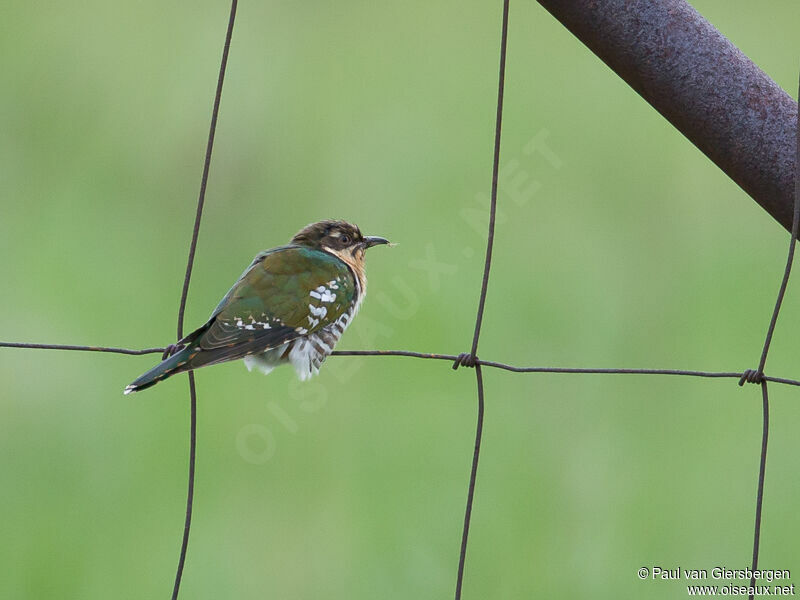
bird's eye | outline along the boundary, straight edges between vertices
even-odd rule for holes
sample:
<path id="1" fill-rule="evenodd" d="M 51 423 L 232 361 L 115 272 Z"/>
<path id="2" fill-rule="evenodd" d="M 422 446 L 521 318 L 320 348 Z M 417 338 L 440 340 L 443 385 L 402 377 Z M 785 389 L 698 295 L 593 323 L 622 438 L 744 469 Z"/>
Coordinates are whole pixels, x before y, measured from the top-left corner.
<path id="1" fill-rule="evenodd" d="M 347 235 L 341 235 L 340 238 L 341 243 L 346 245 L 350 243 L 350 237 Z"/>

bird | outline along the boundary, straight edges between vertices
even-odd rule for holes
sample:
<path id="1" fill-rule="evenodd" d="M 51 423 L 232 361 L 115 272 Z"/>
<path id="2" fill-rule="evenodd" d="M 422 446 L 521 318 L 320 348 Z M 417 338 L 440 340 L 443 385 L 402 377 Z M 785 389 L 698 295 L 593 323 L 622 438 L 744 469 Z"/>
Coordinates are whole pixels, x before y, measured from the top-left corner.
<path id="1" fill-rule="evenodd" d="M 391 244 L 385 237 L 364 236 L 356 225 L 340 220 L 323 220 L 306 226 L 293 236 L 289 244 L 260 252 L 216 307 L 207 322 L 172 346 L 173 354 L 135 380 L 123 390 L 125 394 L 143 390 L 176 374 L 242 358 L 249 371 L 255 368 L 267 374 L 280 364 L 291 363 L 300 380 L 306 380 L 316 374 L 358 312 L 366 294 L 365 251 L 375 245 Z"/>

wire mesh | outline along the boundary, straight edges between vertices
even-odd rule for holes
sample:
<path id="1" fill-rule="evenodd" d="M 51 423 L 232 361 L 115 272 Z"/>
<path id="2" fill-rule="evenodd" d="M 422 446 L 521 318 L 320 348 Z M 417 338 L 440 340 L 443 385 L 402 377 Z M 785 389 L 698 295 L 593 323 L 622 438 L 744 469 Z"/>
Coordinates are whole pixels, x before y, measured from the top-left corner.
<path id="1" fill-rule="evenodd" d="M 756 499 L 751 569 L 757 571 L 760 543 L 762 509 L 769 434 L 769 406 L 768 383 L 800 387 L 800 380 L 766 375 L 765 370 L 770 347 L 790 277 L 800 225 L 800 177 L 795 176 L 793 219 L 786 263 L 762 348 L 757 368 L 743 371 L 716 371 L 661 369 L 519 366 L 478 358 L 477 354 L 492 262 L 496 218 L 506 60 L 508 40 L 509 0 L 503 0 L 490 202 L 488 213 L 488 230 L 483 273 L 470 352 L 455 355 L 398 350 L 338 350 L 331 354 L 337 356 L 395 356 L 447 361 L 456 369 L 462 366 L 474 368 L 476 373 L 477 407 L 475 439 L 470 471 L 456 578 L 455 599 L 461 598 L 480 453 L 485 407 L 485 395 L 482 366 L 520 373 L 654 375 L 737 379 L 740 386 L 749 383 L 760 385 L 762 399 L 762 431 Z M 183 337 L 184 317 L 202 218 L 223 86 L 237 10 L 237 0 L 232 0 L 213 105 L 200 186 L 177 319 L 177 340 Z M 188 374 L 190 397 L 190 437 L 186 513 L 178 563 L 172 594 L 173 599 L 178 597 L 188 548 L 195 478 L 197 414 L 197 396 L 194 376 L 191 370 Z M 132 349 L 117 347 L 16 342 L 0 342 L 0 347 L 12 348 L 115 353 L 129 355 L 139 355 L 161 353 L 166 355 L 174 351 L 175 346 Z M 796 130 L 797 148 L 796 173 L 800 172 L 800 118 Z M 755 575 L 749 583 L 752 588 L 755 584 Z"/>

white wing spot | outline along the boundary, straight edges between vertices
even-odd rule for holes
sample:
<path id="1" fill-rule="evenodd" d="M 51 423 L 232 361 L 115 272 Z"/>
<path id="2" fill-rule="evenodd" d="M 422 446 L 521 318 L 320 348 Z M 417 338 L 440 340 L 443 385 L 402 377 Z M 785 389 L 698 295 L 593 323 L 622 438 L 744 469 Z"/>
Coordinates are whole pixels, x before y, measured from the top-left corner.
<path id="1" fill-rule="evenodd" d="M 325 317 L 327 313 L 327 308 L 323 306 L 324 307 L 317 307 L 311 304 L 308 305 L 310 311 L 313 316 L 321 319 Z"/>
<path id="2" fill-rule="evenodd" d="M 234 317 L 234 325 L 240 329 L 253 330 L 260 327 L 264 329 L 271 329 L 274 324 L 282 325 L 280 319 L 268 317 L 262 313 L 262 320 L 257 320 L 251 315 L 248 317 L 250 321 L 250 324 L 245 324 L 242 317 Z"/>
<path id="3" fill-rule="evenodd" d="M 336 294 L 332 293 L 325 285 L 320 285 L 314 290 L 309 293 L 311 297 L 327 303 L 333 302 L 336 298 Z M 329 285 L 335 283 L 333 282 L 329 282 Z M 338 288 L 332 288 L 337 290 Z"/>

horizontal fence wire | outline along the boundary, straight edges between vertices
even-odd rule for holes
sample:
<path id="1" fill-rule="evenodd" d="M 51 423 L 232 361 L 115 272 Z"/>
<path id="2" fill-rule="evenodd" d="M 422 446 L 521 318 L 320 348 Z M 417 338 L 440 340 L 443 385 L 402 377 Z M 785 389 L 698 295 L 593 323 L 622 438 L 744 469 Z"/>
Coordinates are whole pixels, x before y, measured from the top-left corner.
<path id="1" fill-rule="evenodd" d="M 141 355 L 157 353 L 163 354 L 167 348 L 160 347 L 158 348 L 135 349 L 131 349 L 115 347 L 110 347 L 79 345 L 55 344 L 34 343 L 6 342 L 0 341 L 0 347 L 28 349 L 65 350 L 70 351 L 93 352 L 112 353 L 130 355 Z"/>
<path id="2" fill-rule="evenodd" d="M 742 371 L 715 371 L 643 368 L 602 368 L 535 366 L 518 366 L 501 362 L 477 358 L 475 365 L 519 373 L 610 375 L 651 375 L 680 376 L 706 378 L 728 378 L 737 379 L 745 383 L 747 379 L 754 371 L 749 369 Z M 133 349 L 113 347 L 7 342 L 0 341 L 0 347 L 113 353 L 127 355 L 162 354 L 169 350 L 170 346 L 141 349 Z M 392 356 L 436 360 L 454 363 L 463 355 L 396 350 L 336 350 L 331 353 L 332 356 Z M 764 375 L 763 379 L 768 382 L 792 386 L 800 386 L 800 380 Z"/>
<path id="3" fill-rule="evenodd" d="M 795 178 L 793 220 L 786 264 L 768 327 L 757 368 L 740 371 L 711 371 L 651 368 L 608 368 L 520 366 L 478 358 L 477 352 L 486 300 L 494 241 L 507 43 L 508 34 L 509 0 L 503 0 L 497 99 L 488 232 L 482 281 L 470 352 L 456 355 L 399 350 L 338 350 L 331 353 L 335 356 L 391 356 L 446 361 L 456 370 L 461 366 L 475 368 L 478 397 L 477 422 L 457 571 L 455 599 L 460 600 L 463 583 L 469 529 L 473 505 L 484 417 L 485 395 L 481 366 L 519 373 L 612 375 L 682 376 L 687 377 L 737 379 L 740 386 L 746 383 L 759 384 L 762 396 L 762 431 L 756 499 L 752 562 L 752 570 L 757 571 L 769 429 L 769 414 L 768 383 L 800 387 L 800 380 L 766 375 L 764 370 L 791 273 L 800 220 L 800 119 L 796 128 Z M 182 340 L 185 309 L 199 235 L 223 85 L 237 9 L 237 0 L 232 0 L 215 95 L 196 211 L 177 319 L 177 340 Z M 180 554 L 172 595 L 173 600 L 178 597 L 188 547 L 195 476 L 197 403 L 196 388 L 193 372 L 189 370 L 190 406 L 190 445 L 186 511 Z M 112 353 L 125 355 L 170 354 L 176 350 L 178 344 L 140 349 L 100 346 L 0 341 L 2 348 Z M 755 584 L 754 577 L 750 583 L 751 589 Z"/>

